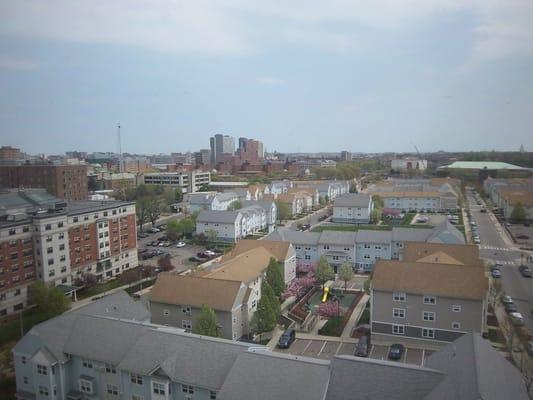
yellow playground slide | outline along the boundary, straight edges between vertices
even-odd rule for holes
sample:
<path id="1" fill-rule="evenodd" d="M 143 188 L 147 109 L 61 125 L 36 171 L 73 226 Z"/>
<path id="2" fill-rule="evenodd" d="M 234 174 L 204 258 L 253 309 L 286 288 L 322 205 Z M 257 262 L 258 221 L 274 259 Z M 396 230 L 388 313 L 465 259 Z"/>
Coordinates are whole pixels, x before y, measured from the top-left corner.
<path id="1" fill-rule="evenodd" d="M 327 299 L 329 292 L 329 287 L 325 287 L 323 293 L 322 299 L 321 300 L 323 303 L 327 301 Z"/>

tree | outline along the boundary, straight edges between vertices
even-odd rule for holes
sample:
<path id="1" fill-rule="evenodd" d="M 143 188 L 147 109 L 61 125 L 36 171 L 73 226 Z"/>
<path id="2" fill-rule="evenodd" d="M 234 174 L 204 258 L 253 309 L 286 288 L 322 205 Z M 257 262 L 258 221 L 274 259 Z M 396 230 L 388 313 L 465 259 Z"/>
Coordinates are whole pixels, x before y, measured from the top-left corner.
<path id="1" fill-rule="evenodd" d="M 322 207 L 326 205 L 326 201 L 324 197 L 323 196 L 319 196 L 319 203 L 321 207 L 322 205 Z"/>
<path id="2" fill-rule="evenodd" d="M 177 187 L 174 192 L 174 200 L 176 203 L 180 203 L 183 199 L 183 192 L 181 188 L 179 187 Z"/>
<path id="3" fill-rule="evenodd" d="M 290 209 L 288 204 L 277 200 L 275 201 L 277 212 L 277 217 L 278 221 L 281 221 L 289 219 L 292 215 L 292 213 Z"/>
<path id="4" fill-rule="evenodd" d="M 242 204 L 240 200 L 235 200 L 228 206 L 228 210 L 231 211 L 238 210 L 242 208 Z"/>
<path id="5" fill-rule="evenodd" d="M 148 214 L 147 210 L 148 206 L 148 198 L 146 197 L 141 197 L 136 200 L 136 209 L 137 223 L 140 227 L 140 230 L 142 233 L 143 229 L 143 224 L 147 222 L 148 218 Z"/>
<path id="6" fill-rule="evenodd" d="M 279 297 L 285 288 L 285 284 L 283 274 L 283 269 L 280 263 L 273 257 L 271 257 L 266 271 L 266 279 L 268 283 L 271 287 L 276 297 L 280 298 Z"/>
<path id="7" fill-rule="evenodd" d="M 346 262 L 340 267 L 338 277 L 339 275 L 339 279 L 343 280 L 345 284 L 345 291 L 347 288 L 347 282 L 353 279 L 354 275 L 353 268 L 350 262 Z"/>
<path id="8" fill-rule="evenodd" d="M 29 287 L 30 302 L 36 305 L 40 313 L 47 318 L 51 318 L 61 314 L 70 308 L 70 299 L 59 289 L 55 287 L 48 287 L 42 282 L 36 282 Z"/>
<path id="9" fill-rule="evenodd" d="M 208 185 L 206 184 L 205 184 L 201 186 L 198 191 L 201 192 L 209 192 L 210 190 Z"/>
<path id="10" fill-rule="evenodd" d="M 159 257 L 157 261 L 157 264 L 161 271 L 169 271 L 174 269 L 174 265 L 172 264 L 170 255 L 167 254 L 167 255 Z"/>
<path id="11" fill-rule="evenodd" d="M 526 217 L 526 213 L 525 209 L 522 204 L 519 201 L 513 208 L 510 218 L 513 223 L 521 223 L 525 221 Z"/>
<path id="12" fill-rule="evenodd" d="M 262 296 L 257 305 L 257 310 L 254 314 L 252 318 L 251 323 L 253 329 L 260 333 L 270 331 L 274 329 L 276 325 L 276 319 L 275 314 L 270 303 L 267 298 Z"/>
<path id="13" fill-rule="evenodd" d="M 197 317 L 193 325 L 192 330 L 193 333 L 202 335 L 207 336 L 216 337 L 220 337 L 221 333 L 217 327 L 216 316 L 214 310 L 207 305 L 203 304 Z"/>
<path id="14" fill-rule="evenodd" d="M 274 291 L 270 285 L 267 280 L 263 280 L 261 287 L 261 299 L 266 299 L 270 305 L 272 311 L 274 315 L 276 322 L 281 313 L 281 307 L 279 301 L 274 292 Z"/>
<path id="15" fill-rule="evenodd" d="M 382 209 L 384 206 L 384 202 L 382 198 L 378 195 L 373 195 L 372 198 L 374 205 L 375 209 Z"/>
<path id="16" fill-rule="evenodd" d="M 217 232 L 213 229 L 208 229 L 206 232 L 207 241 L 211 244 L 213 244 L 217 242 L 218 236 Z"/>
<path id="17" fill-rule="evenodd" d="M 152 195 L 147 197 L 146 210 L 147 216 L 153 226 L 154 226 L 161 213 L 161 209 L 160 205 L 159 200 L 156 196 Z"/>
<path id="18" fill-rule="evenodd" d="M 189 237 L 194 232 L 196 228 L 195 224 L 195 220 L 191 217 L 183 218 L 180 222 L 180 227 L 183 233 Z"/>
<path id="19" fill-rule="evenodd" d="M 173 219 L 167 222 L 166 234 L 169 239 L 174 241 L 179 239 L 182 235 L 183 233 L 179 222 L 178 221 Z"/>
<path id="20" fill-rule="evenodd" d="M 381 209 L 375 209 L 371 211 L 370 219 L 372 222 L 377 224 L 381 219 L 382 217 L 382 213 Z"/>
<path id="21" fill-rule="evenodd" d="M 370 278 L 367 278 L 364 283 L 363 288 L 366 294 L 370 294 L 370 286 L 371 282 Z"/>
<path id="22" fill-rule="evenodd" d="M 335 274 L 333 269 L 327 260 L 324 256 L 321 256 L 318 263 L 317 267 L 315 271 L 315 278 L 321 283 L 322 287 L 324 286 L 325 282 L 329 280 L 334 279 Z"/>

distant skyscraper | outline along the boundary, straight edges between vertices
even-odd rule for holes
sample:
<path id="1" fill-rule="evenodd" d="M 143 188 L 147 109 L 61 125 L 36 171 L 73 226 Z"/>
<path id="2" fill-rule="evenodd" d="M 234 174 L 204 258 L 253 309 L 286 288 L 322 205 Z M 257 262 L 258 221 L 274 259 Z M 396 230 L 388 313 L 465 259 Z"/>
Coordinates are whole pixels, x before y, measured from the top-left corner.
<path id="1" fill-rule="evenodd" d="M 521 144 L 520 149 L 520 153 L 524 153 L 525 151 L 524 146 L 525 145 Z"/>
<path id="2" fill-rule="evenodd" d="M 211 160 L 213 165 L 216 165 L 218 157 L 222 154 L 234 155 L 235 151 L 235 140 L 232 136 L 217 134 L 210 138 L 211 154 Z"/>
<path id="3" fill-rule="evenodd" d="M 250 139 L 241 137 L 239 140 L 239 145 L 238 154 L 242 162 L 246 162 L 256 163 L 263 158 L 263 143 L 260 141 L 254 139 Z"/>
<path id="4" fill-rule="evenodd" d="M 351 161 L 352 159 L 352 157 L 351 152 L 347 151 L 341 151 L 340 156 L 340 160 L 343 161 Z"/>

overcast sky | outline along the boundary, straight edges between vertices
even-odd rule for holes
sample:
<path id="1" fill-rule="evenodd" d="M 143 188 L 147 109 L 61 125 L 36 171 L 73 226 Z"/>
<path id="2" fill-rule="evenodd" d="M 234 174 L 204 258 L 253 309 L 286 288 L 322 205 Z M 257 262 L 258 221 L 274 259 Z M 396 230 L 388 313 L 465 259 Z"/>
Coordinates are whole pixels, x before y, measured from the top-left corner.
<path id="1" fill-rule="evenodd" d="M 61 153 L 68 150 L 117 151 L 116 124 L 121 123 L 124 152 L 151 153 L 194 150 L 209 147 L 209 137 L 216 133 L 260 138 L 268 150 L 289 151 L 413 151 L 413 142 L 421 151 L 452 150 L 517 150 L 522 143 L 528 151 L 533 149 L 533 1 L 529 0 L 346 0 L 215 0 L 86 0 L 4 0 L 0 1 L 0 144 L 18 146 L 28 152 Z"/>

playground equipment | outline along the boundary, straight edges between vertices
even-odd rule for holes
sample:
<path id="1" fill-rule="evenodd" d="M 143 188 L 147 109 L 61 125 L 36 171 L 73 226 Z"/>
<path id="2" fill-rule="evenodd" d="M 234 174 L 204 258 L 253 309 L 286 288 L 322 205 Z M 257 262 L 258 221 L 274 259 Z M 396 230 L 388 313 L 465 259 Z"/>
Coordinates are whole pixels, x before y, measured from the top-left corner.
<path id="1" fill-rule="evenodd" d="M 326 302 L 329 294 L 329 289 L 330 291 L 329 287 L 324 287 L 323 294 L 322 299 L 321 297 L 321 301 L 322 303 Z"/>

